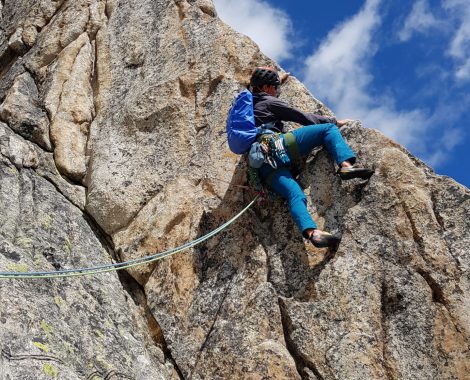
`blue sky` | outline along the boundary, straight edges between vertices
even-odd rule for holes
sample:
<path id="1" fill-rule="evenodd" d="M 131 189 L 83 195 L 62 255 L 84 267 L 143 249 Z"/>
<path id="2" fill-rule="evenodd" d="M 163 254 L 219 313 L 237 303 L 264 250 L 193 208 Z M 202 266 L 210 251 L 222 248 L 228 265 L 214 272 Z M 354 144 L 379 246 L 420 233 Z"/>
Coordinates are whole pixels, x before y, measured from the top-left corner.
<path id="1" fill-rule="evenodd" d="M 311 92 L 334 112 L 338 118 L 360 119 L 366 127 L 377 128 L 400 143 L 440 174 L 449 176 L 470 188 L 470 164 L 466 163 L 466 154 L 470 148 L 470 0 L 344 0 L 314 1 L 274 0 L 213 0 L 220 18 L 237 30 L 251 37 L 265 53 L 307 85 Z"/>

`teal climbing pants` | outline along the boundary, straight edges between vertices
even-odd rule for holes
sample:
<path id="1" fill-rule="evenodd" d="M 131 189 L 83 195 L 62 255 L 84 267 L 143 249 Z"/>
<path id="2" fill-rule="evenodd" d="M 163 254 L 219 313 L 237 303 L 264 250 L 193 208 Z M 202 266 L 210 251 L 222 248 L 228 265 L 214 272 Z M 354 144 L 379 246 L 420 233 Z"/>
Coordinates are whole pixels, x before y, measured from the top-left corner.
<path id="1" fill-rule="evenodd" d="M 289 209 L 294 220 L 300 231 L 304 234 L 305 230 L 318 228 L 316 224 L 313 220 L 307 209 L 307 199 L 301 188 L 293 176 L 288 165 L 278 162 L 278 168 L 274 169 L 268 164 L 265 163 L 259 170 L 261 179 L 267 182 L 272 191 L 278 194 L 287 200 Z M 345 141 L 336 125 L 329 123 L 305 126 L 290 132 L 294 135 L 298 151 L 301 156 L 307 156 L 314 148 L 324 145 L 337 164 L 347 161 L 353 164 L 357 157 Z M 294 158 L 290 156 L 289 150 L 282 135 L 284 145 L 291 162 Z"/>

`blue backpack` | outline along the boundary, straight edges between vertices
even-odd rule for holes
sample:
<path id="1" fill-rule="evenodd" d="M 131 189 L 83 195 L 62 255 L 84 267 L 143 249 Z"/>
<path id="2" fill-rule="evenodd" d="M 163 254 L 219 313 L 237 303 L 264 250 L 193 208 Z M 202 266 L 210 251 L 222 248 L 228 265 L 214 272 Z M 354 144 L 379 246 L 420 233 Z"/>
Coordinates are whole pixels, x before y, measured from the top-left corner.
<path id="1" fill-rule="evenodd" d="M 237 154 L 242 154 L 248 151 L 254 142 L 259 131 L 255 124 L 255 121 L 253 107 L 253 98 L 252 93 L 248 90 L 243 90 L 237 97 L 233 103 L 228 115 L 226 127 L 228 144 L 231 151 Z"/>

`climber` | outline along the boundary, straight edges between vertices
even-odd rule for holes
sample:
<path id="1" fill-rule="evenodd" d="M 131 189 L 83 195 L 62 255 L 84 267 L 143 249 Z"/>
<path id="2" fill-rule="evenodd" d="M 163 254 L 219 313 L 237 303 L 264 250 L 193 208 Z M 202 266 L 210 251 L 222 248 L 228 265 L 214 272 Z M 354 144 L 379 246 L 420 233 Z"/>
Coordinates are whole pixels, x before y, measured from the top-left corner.
<path id="1" fill-rule="evenodd" d="M 278 74 L 273 67 L 257 67 L 252 74 L 250 82 L 250 90 L 253 95 L 253 106 L 256 126 L 262 129 L 256 140 L 271 148 L 263 151 L 272 158 L 265 160 L 258 170 L 258 174 L 262 181 L 274 192 L 280 195 L 288 201 L 289 208 L 295 222 L 304 237 L 319 248 L 333 246 L 339 244 L 340 238 L 329 233 L 318 229 L 307 209 L 307 199 L 294 177 L 292 168 L 299 162 L 301 156 L 306 156 L 316 147 L 324 145 L 339 167 L 337 173 L 342 180 L 348 180 L 354 178 L 368 179 L 373 174 L 373 170 L 354 166 L 357 157 L 344 140 L 338 128 L 352 121 L 348 119 L 340 120 L 330 117 L 303 112 L 291 107 L 285 102 L 279 99 L 280 87 L 289 77 L 289 73 Z M 291 121 L 304 126 L 289 133 L 285 133 L 283 121 Z"/>

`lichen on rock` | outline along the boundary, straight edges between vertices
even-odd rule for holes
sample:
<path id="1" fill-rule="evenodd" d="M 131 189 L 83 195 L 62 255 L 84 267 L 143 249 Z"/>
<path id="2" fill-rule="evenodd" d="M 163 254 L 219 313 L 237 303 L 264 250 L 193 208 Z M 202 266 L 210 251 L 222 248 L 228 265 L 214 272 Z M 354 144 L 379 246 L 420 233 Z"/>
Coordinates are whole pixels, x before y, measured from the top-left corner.
<path id="1" fill-rule="evenodd" d="M 74 278 L 31 280 L 1 280 L 0 340 L 1 350 L 0 373 L 10 379 L 67 379 L 100 378 L 171 379 L 467 379 L 470 372 L 470 219 L 470 191 L 449 178 L 439 176 L 394 141 L 358 122 L 342 129 L 344 137 L 359 155 L 359 161 L 376 169 L 370 180 L 341 182 L 325 149 L 313 151 L 299 180 L 308 196 L 309 210 L 322 228 L 342 233 L 342 242 L 336 250 L 316 249 L 302 240 L 282 200 L 251 208 L 232 225 L 209 240 L 169 258 L 122 272 Z M 244 185 L 246 162 L 229 151 L 224 133 L 226 114 L 234 97 L 247 83 L 253 67 L 269 65 L 279 68 L 248 37 L 238 34 L 220 20 L 211 0 L 42 0 L 35 2 L 6 0 L 1 2 L 0 60 L 0 271 L 52 271 L 137 259 L 184 244 L 219 227 L 252 200 L 252 194 L 237 185 Z M 334 115 L 293 76 L 285 83 L 281 97 L 302 110 Z"/>

